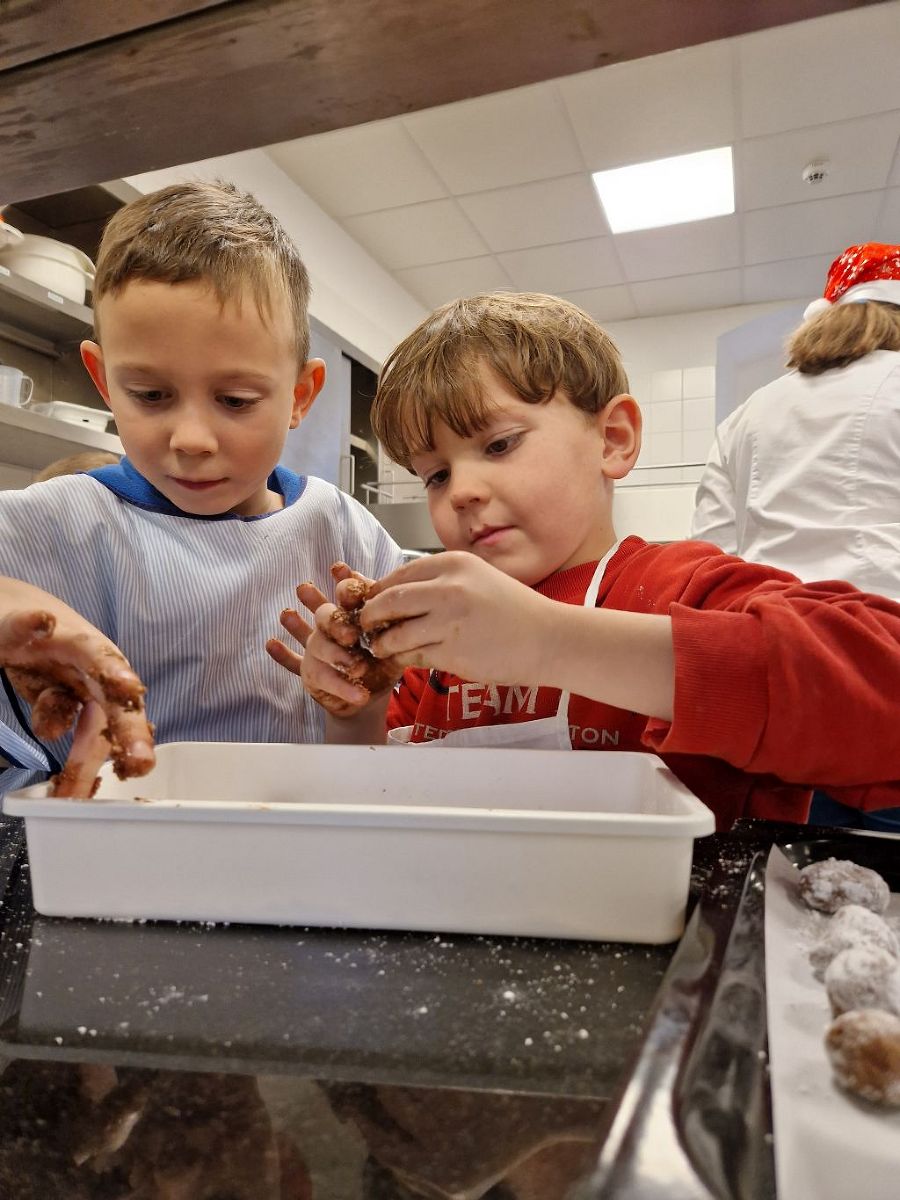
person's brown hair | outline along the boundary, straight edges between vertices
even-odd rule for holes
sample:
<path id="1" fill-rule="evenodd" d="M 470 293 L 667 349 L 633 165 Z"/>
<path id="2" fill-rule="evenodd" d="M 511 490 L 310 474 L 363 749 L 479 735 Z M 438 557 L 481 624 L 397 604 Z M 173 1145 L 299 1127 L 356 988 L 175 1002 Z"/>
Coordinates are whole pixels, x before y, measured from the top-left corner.
<path id="1" fill-rule="evenodd" d="M 900 350 L 900 306 L 880 301 L 863 301 L 835 305 L 803 324 L 792 336 L 788 344 L 789 357 L 786 365 L 804 374 L 820 374 L 830 369 L 844 366 L 876 350 Z"/>
<path id="2" fill-rule="evenodd" d="M 120 456 L 108 451 L 87 451 L 62 458 L 51 463 L 35 476 L 31 483 L 38 483 L 62 476 L 89 471 L 102 466 L 118 464 L 120 460 Z"/>
<path id="3" fill-rule="evenodd" d="M 237 298 L 249 290 L 263 319 L 270 318 L 274 299 L 283 296 L 289 307 L 294 328 L 298 358 L 304 363 L 309 357 L 309 276 L 296 246 L 276 218 L 251 195 L 227 182 L 197 182 L 174 184 L 130 202 L 115 213 L 106 226 L 99 248 L 93 292 L 95 306 L 104 295 L 116 293 L 132 280 L 141 279 L 174 284 L 197 280 L 210 284 L 221 303 Z"/>
<path id="4" fill-rule="evenodd" d="M 628 383 L 618 350 L 610 338 L 587 313 L 560 298 L 536 293 L 489 293 L 454 301 L 436 310 L 391 353 L 382 370 L 372 410 L 372 427 L 391 459 L 409 469 L 411 457 L 433 448 L 435 423 L 441 420 L 460 436 L 468 436 L 487 425 L 491 408 L 484 395 L 478 367 L 483 363 L 527 403 L 544 403 L 561 390 L 576 407 L 587 413 L 598 413 L 613 397 L 628 391 Z"/>

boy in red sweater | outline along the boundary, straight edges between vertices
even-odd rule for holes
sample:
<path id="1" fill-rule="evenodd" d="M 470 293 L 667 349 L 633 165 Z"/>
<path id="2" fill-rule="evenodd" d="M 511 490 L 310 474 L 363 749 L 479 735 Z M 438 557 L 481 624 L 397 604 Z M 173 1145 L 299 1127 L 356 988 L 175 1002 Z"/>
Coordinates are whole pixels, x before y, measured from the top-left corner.
<path id="1" fill-rule="evenodd" d="M 374 585 L 359 619 L 375 657 L 391 661 L 400 687 L 373 696 L 359 681 L 365 668 L 352 628 L 332 623 L 333 606 L 310 584 L 297 592 L 316 617 L 313 629 L 297 613 L 284 613 L 282 624 L 306 646 L 302 658 L 276 643 L 272 654 L 296 673 L 329 713 L 332 740 L 369 741 L 385 712 L 387 728 L 414 742 L 559 746 L 566 749 L 654 751 L 716 814 L 721 829 L 743 816 L 805 821 L 814 786 L 868 811 L 900 804 L 900 606 L 841 582 L 803 584 L 784 571 L 743 561 L 703 542 L 649 544 L 634 535 L 619 541 L 612 522 L 613 483 L 631 471 L 640 451 L 641 417 L 614 344 L 592 319 L 569 303 L 548 296 L 497 294 L 457 301 L 436 311 L 395 350 L 384 368 L 373 410 L 373 426 L 390 456 L 423 479 L 434 526 L 448 552 L 409 563 Z"/>

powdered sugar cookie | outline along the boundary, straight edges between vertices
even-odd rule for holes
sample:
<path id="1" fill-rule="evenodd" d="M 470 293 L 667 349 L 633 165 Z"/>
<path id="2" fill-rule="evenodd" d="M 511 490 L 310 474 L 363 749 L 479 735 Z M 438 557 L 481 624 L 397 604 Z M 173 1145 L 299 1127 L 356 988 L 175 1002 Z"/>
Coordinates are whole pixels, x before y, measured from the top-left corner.
<path id="1" fill-rule="evenodd" d="M 884 879 L 876 872 L 849 861 L 830 858 L 804 868 L 799 873 L 799 893 L 809 907 L 827 913 L 833 913 L 843 906 L 849 904 L 859 905 L 879 914 L 884 912 L 890 900 L 890 891 Z"/>

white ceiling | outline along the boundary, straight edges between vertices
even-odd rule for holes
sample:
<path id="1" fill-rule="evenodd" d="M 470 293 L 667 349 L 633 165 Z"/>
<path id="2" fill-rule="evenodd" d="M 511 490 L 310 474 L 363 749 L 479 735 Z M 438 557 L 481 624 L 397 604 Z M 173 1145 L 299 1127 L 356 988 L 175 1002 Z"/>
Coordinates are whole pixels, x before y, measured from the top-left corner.
<path id="1" fill-rule="evenodd" d="M 756 302 L 807 298 L 820 294 L 828 264 L 849 244 L 870 240 L 900 242 L 900 0 L 891 0 L 866 7 L 270 147 L 267 153 L 428 309 L 458 296 L 494 288 L 559 293 L 607 321 Z M 735 146 L 736 214 L 648 231 L 611 236 L 589 172 L 727 144 Z M 804 164 L 817 157 L 829 159 L 828 177 L 815 187 L 801 181 Z"/>

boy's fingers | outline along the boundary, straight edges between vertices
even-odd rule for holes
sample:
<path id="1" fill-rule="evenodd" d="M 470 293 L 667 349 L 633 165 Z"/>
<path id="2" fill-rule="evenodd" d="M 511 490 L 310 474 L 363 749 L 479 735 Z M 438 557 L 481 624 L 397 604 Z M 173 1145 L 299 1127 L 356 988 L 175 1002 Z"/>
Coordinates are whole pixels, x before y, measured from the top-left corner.
<path id="1" fill-rule="evenodd" d="M 298 641 L 305 647 L 313 628 L 296 610 L 286 609 L 281 613 L 280 620 L 281 625 Z"/>
<path id="2" fill-rule="evenodd" d="M 338 702 L 345 709 L 341 715 L 347 715 L 350 710 L 356 711 L 367 704 L 372 695 L 364 685 L 346 679 L 333 669 L 322 673 L 320 678 L 312 679 L 308 682 L 304 681 L 308 691 L 322 704 L 321 696 L 327 696 Z"/>
<path id="3" fill-rule="evenodd" d="M 97 775 L 110 750 L 110 746 L 104 734 L 106 727 L 106 715 L 97 701 L 89 701 L 84 706 L 67 761 L 61 773 L 51 781 L 50 793 L 54 796 L 72 798 L 89 798 L 93 793 Z"/>
<path id="4" fill-rule="evenodd" d="M 32 706 L 32 722 L 35 732 L 41 737 L 53 740 L 62 736 L 72 725 L 82 706 L 82 701 L 69 690 L 63 687 L 51 686 L 41 691 Z"/>
<path id="5" fill-rule="evenodd" d="M 296 675 L 301 677 L 303 664 L 303 655 L 290 649 L 278 639 L 272 638 L 265 643 L 265 649 L 272 659 L 280 665 Z"/>
<path id="6" fill-rule="evenodd" d="M 153 728 L 147 720 L 143 707 L 131 710 L 115 705 L 106 711 L 107 723 L 106 734 L 111 743 L 110 753 L 116 775 L 121 779 L 146 775 L 155 766 L 155 756 L 153 748 Z"/>
<path id="7" fill-rule="evenodd" d="M 401 583 L 367 601 L 360 613 L 360 626 L 363 631 L 369 632 L 394 622 L 404 622 L 423 616 L 433 609 L 440 596 L 436 596 L 430 583 Z"/>
<path id="8" fill-rule="evenodd" d="M 296 589 L 296 593 L 302 604 L 312 612 L 315 613 L 318 608 L 327 602 L 327 597 L 312 582 L 305 582 L 298 585 Z"/>
<path id="9" fill-rule="evenodd" d="M 446 552 L 413 560 L 404 564 L 386 576 L 373 582 L 369 593 L 370 598 L 401 585 L 435 579 L 446 573 L 453 565 L 454 555 Z"/>
<path id="10" fill-rule="evenodd" d="M 316 628 L 328 641 L 345 648 L 351 648 L 357 645 L 359 640 L 359 630 L 356 625 L 348 621 L 338 608 L 331 604 L 320 606 L 315 615 Z"/>
<path id="11" fill-rule="evenodd" d="M 348 564 L 341 561 L 333 564 L 331 568 L 331 573 L 332 577 L 336 583 L 347 579 L 356 578 L 362 579 L 363 577 L 351 569 Z"/>
<path id="12" fill-rule="evenodd" d="M 44 611 L 37 610 L 28 612 L 16 612 L 0 618 L 0 665 L 7 654 L 19 656 L 23 647 L 41 639 L 49 638 L 55 629 L 56 621 L 53 615 Z"/>

